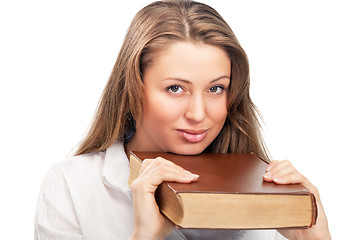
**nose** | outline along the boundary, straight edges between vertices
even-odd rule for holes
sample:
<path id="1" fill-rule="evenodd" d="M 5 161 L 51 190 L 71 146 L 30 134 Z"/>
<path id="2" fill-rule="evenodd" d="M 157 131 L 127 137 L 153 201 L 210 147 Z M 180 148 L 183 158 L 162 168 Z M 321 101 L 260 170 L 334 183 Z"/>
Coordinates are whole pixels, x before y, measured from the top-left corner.
<path id="1" fill-rule="evenodd" d="M 204 120 L 206 116 L 205 102 L 204 101 L 203 96 L 199 94 L 200 95 L 194 95 L 192 96 L 190 101 L 189 101 L 187 110 L 185 114 L 185 117 L 189 120 L 196 122 L 200 122 Z"/>

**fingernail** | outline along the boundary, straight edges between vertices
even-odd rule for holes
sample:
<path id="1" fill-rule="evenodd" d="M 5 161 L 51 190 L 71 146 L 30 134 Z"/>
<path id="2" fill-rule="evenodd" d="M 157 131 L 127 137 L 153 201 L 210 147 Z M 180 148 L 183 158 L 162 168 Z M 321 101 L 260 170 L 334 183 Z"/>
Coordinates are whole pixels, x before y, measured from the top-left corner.
<path id="1" fill-rule="evenodd" d="M 272 180 L 276 183 L 282 183 L 284 181 L 282 180 L 283 179 L 277 178 Z"/>
<path id="2" fill-rule="evenodd" d="M 199 175 L 191 173 L 190 171 L 186 170 L 184 170 L 186 173 L 190 175 L 195 177 L 199 177 Z"/>
<path id="3" fill-rule="evenodd" d="M 266 178 L 271 178 L 272 175 L 271 172 L 267 172 L 262 176 Z"/>

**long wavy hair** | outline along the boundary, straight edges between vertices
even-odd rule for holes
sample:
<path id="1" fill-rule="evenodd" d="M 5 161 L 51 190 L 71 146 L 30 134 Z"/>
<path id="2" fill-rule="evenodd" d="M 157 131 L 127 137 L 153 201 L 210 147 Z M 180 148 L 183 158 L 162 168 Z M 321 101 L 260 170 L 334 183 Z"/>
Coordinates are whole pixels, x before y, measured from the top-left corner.
<path id="1" fill-rule="evenodd" d="M 227 153 L 237 152 L 242 153 L 253 152 L 264 159 L 268 159 L 267 149 L 262 138 L 258 110 L 251 100 L 249 94 L 249 65 L 246 53 L 242 48 L 233 32 L 229 26 L 216 10 L 205 4 L 188 0 L 170 0 L 153 2 L 138 12 L 134 18 L 128 30 L 127 34 L 99 103 L 95 117 L 89 132 L 78 148 L 76 155 L 105 150 L 118 140 L 129 141 L 136 130 L 136 123 L 142 119 L 143 97 L 144 86 L 142 76 L 146 68 L 150 66 L 155 55 L 164 50 L 171 44 L 178 41 L 207 44 L 219 47 L 226 51 L 231 61 L 231 76 L 228 99 L 228 114 L 222 130 L 213 142 L 207 147 L 206 152 Z"/>

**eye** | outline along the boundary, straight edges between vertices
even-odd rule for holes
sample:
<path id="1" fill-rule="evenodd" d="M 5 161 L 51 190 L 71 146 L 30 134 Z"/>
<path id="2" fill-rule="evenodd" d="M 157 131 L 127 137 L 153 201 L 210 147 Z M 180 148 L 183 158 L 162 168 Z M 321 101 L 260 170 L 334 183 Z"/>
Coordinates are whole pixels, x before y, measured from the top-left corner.
<path id="1" fill-rule="evenodd" d="M 222 93 L 224 91 L 224 87 L 219 85 L 215 85 L 217 86 L 214 86 L 210 88 L 209 87 L 209 92 L 213 93 L 218 94 Z"/>
<path id="2" fill-rule="evenodd" d="M 168 92 L 171 93 L 180 93 L 184 91 L 183 88 L 179 85 L 172 85 L 166 88 L 167 93 Z"/>

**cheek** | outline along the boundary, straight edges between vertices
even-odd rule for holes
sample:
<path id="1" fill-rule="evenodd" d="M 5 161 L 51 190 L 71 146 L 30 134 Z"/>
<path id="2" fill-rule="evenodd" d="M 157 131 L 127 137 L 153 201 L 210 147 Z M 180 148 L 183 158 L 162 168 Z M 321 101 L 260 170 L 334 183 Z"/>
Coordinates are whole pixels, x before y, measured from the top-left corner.
<path id="1" fill-rule="evenodd" d="M 226 100 L 221 100 L 223 101 L 212 101 L 207 104 L 207 117 L 215 123 L 217 123 L 221 124 L 221 128 L 227 116 L 227 105 Z"/>
<path id="2" fill-rule="evenodd" d="M 144 110 L 144 117 L 145 123 L 150 122 L 159 126 L 164 126 L 158 123 L 166 124 L 170 124 L 174 122 L 178 119 L 183 115 L 184 104 L 179 101 L 167 98 L 160 97 L 152 98 L 145 99 Z"/>

